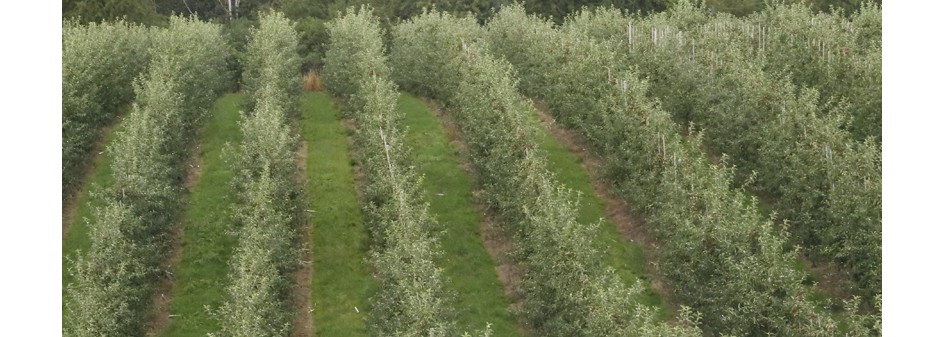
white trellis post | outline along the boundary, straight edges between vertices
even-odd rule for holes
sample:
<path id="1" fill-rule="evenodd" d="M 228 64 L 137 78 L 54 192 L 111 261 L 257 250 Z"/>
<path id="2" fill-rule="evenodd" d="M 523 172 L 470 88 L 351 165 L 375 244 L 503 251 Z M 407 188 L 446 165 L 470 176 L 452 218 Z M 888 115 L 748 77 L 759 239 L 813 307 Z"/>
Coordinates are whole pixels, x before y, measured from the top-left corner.
<path id="1" fill-rule="evenodd" d="M 633 50 L 632 45 L 632 22 L 628 22 L 628 31 L 627 29 L 628 35 L 628 47 L 630 52 L 634 51 Z"/>

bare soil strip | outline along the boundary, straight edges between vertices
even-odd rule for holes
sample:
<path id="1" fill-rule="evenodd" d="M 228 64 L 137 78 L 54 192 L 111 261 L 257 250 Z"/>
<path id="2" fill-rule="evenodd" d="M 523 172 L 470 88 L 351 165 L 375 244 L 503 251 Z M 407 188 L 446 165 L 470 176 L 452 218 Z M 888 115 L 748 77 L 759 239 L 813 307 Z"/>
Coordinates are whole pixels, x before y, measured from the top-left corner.
<path id="1" fill-rule="evenodd" d="M 815 288 L 833 298 L 847 300 L 854 296 L 847 290 L 847 285 L 852 283 L 850 276 L 832 263 L 824 261 L 819 261 L 816 265 L 806 256 L 799 256 L 807 269 L 811 272 L 812 276 L 816 282 Z M 867 312 L 877 312 L 870 299 L 863 299 L 866 303 L 861 304 L 861 308 L 868 308 Z"/>
<path id="2" fill-rule="evenodd" d="M 582 165 L 588 173 L 591 179 L 595 195 L 601 200 L 605 201 L 605 210 L 607 218 L 616 226 L 622 238 L 626 241 L 640 244 L 647 262 L 645 269 L 646 276 L 650 281 L 650 288 L 664 299 L 669 305 L 673 319 L 680 305 L 667 281 L 662 275 L 656 252 L 658 241 L 647 233 L 645 229 L 645 220 L 642 215 L 634 211 L 632 207 L 623 199 L 617 196 L 612 189 L 613 185 L 603 175 L 604 160 L 588 151 L 589 145 L 583 135 L 560 126 L 551 115 L 547 106 L 539 102 L 533 102 L 542 123 L 552 134 L 556 141 L 563 145 L 582 159 Z"/>
<path id="3" fill-rule="evenodd" d="M 473 190 L 474 198 L 474 208 L 482 214 L 482 221 L 480 225 L 480 232 L 481 238 L 490 256 L 496 263 L 495 270 L 502 284 L 506 296 L 512 300 L 511 308 L 514 312 L 521 308 L 523 298 L 519 295 L 518 288 L 524 273 L 524 268 L 516 262 L 509 254 L 512 247 L 512 241 L 511 234 L 499 228 L 500 221 L 495 214 L 479 201 L 482 189 Z M 468 148 L 462 140 L 461 132 L 451 118 L 442 112 L 442 108 L 437 102 L 427 98 L 420 98 L 438 118 L 442 127 L 451 143 L 460 149 L 459 158 L 461 162 L 461 168 L 468 173 L 475 180 L 477 175 L 469 159 Z M 529 327 L 523 322 L 517 319 L 517 328 L 522 335 L 530 336 L 534 335 Z"/>
<path id="4" fill-rule="evenodd" d="M 311 223 L 307 214 L 303 211 L 303 220 L 299 224 L 301 247 L 301 257 L 302 265 L 293 274 L 294 285 L 292 296 L 292 304 L 295 311 L 295 317 L 291 337 L 311 337 L 313 329 L 313 323 L 311 299 L 312 268 L 311 253 Z M 296 179 L 300 186 L 305 186 L 307 176 L 306 171 L 307 167 L 306 163 L 308 151 L 306 142 L 300 138 L 300 145 L 298 149 L 296 160 L 299 170 Z M 309 207 L 303 201 L 303 207 Z"/>

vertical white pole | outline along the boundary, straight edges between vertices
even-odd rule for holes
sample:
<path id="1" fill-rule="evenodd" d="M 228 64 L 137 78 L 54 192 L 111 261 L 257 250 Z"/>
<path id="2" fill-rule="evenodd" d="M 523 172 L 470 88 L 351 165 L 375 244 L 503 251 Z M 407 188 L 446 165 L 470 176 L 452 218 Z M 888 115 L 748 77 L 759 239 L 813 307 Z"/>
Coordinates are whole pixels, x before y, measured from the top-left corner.
<path id="1" fill-rule="evenodd" d="M 628 22 L 628 41 L 629 51 L 632 52 L 632 22 Z"/>

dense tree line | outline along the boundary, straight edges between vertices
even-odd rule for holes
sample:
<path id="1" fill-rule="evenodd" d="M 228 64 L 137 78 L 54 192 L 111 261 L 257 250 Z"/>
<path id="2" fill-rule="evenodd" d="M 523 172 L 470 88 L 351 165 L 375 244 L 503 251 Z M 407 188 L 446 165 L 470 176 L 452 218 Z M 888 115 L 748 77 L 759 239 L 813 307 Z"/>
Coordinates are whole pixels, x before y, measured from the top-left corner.
<path id="1" fill-rule="evenodd" d="M 87 21 L 111 20 L 118 17 L 127 16 L 130 21 L 144 23 L 155 23 L 175 14 L 196 14 L 205 19 L 236 17 L 249 17 L 256 18 L 259 13 L 268 9 L 279 9 L 290 17 L 317 12 L 322 14 L 321 19 L 327 19 L 350 5 L 371 5 L 379 19 L 405 19 L 421 13 L 424 8 L 432 8 L 456 14 L 470 12 L 481 21 L 492 14 L 493 10 L 517 2 L 512 0 L 393 0 L 389 1 L 373 0 L 254 0 L 239 1 L 217 0 L 155 0 L 147 1 L 125 0 L 63 0 L 63 17 L 81 17 Z M 585 7 L 614 7 L 632 12 L 646 13 L 663 11 L 678 1 L 674 0 L 520 0 L 528 12 L 551 18 L 558 22 L 569 14 Z M 743 15 L 763 9 L 768 5 L 766 0 L 704 0 L 705 5 L 714 11 Z M 858 8 L 864 3 L 881 4 L 881 0 L 786 0 L 782 2 L 806 4 L 819 11 L 828 11 L 834 8 L 850 12 Z"/>
<path id="2" fill-rule="evenodd" d="M 657 320 L 652 309 L 635 301 L 636 295 L 644 290 L 642 285 L 630 286 L 602 264 L 597 246 L 593 240 L 596 225 L 587 225 L 576 222 L 577 200 L 572 190 L 566 189 L 549 169 L 548 158 L 539 147 L 537 125 L 530 118 L 535 109 L 517 91 L 517 79 L 509 63 L 492 55 L 485 47 L 482 30 L 471 17 L 458 18 L 447 13 L 433 11 L 416 16 L 394 28 L 391 55 L 395 81 L 408 90 L 441 100 L 460 130 L 483 191 L 481 200 L 499 215 L 501 228 L 513 237 L 513 256 L 523 269 L 521 282 L 516 289 L 523 298 L 522 307 L 515 310 L 538 336 L 700 336 L 690 315 L 681 314 L 676 325 Z"/>
<path id="3" fill-rule="evenodd" d="M 548 104 L 558 121 L 584 133 L 592 147 L 606 162 L 606 176 L 627 200 L 641 207 L 647 216 L 647 228 L 661 241 L 659 253 L 663 271 L 671 282 L 679 299 L 702 314 L 701 327 L 711 335 L 792 336 L 870 335 L 871 317 L 852 314 L 831 315 L 809 300 L 813 289 L 804 283 L 804 275 L 795 268 L 795 252 L 787 249 L 788 236 L 760 213 L 755 200 L 748 199 L 739 188 L 733 188 L 734 170 L 710 163 L 702 151 L 703 134 L 692 131 L 689 138 L 679 132 L 681 128 L 655 100 L 647 96 L 648 84 L 640 78 L 635 67 L 622 61 L 620 54 L 629 48 L 611 49 L 606 41 L 596 42 L 588 33 L 600 28 L 597 21 L 587 19 L 586 13 L 577 14 L 564 26 L 557 29 L 550 22 L 528 15 L 519 7 L 505 9 L 487 25 L 490 45 L 497 54 L 506 57 L 523 79 L 519 86 L 523 92 Z"/>
<path id="4" fill-rule="evenodd" d="M 240 47 L 245 43 L 248 27 L 256 25 L 261 12 L 272 9 L 280 11 L 296 23 L 296 28 L 300 36 L 299 52 L 303 59 L 303 69 L 321 68 L 327 41 L 325 23 L 336 17 L 348 6 L 370 5 L 384 28 L 421 13 L 424 8 L 434 8 L 461 16 L 470 15 L 482 23 L 504 6 L 514 4 L 515 0 L 393 0 L 389 1 L 373 0 L 248 0 L 240 1 L 218 0 L 63 0 L 63 18 L 76 18 L 83 22 L 97 22 L 124 17 L 126 21 L 154 25 L 165 25 L 169 16 L 175 14 L 194 14 L 205 20 L 228 22 L 223 29 Z M 560 24 L 567 15 L 582 8 L 613 7 L 632 13 L 651 13 L 664 11 L 678 0 L 522 0 L 521 2 L 528 13 L 548 18 Z M 703 0 L 708 8 L 713 11 L 745 15 L 766 8 L 767 2 L 763 0 Z M 865 2 L 881 3 L 881 0 L 784 0 L 784 2 L 809 4 L 814 9 L 825 11 L 835 8 L 851 13 Z"/>
<path id="5" fill-rule="evenodd" d="M 288 19 L 278 13 L 268 13 L 261 17 L 260 28 L 252 30 L 244 59 L 245 65 L 246 91 L 250 94 L 252 111 L 244 114 L 240 124 L 243 140 L 229 161 L 237 174 L 233 185 L 237 203 L 233 209 L 234 227 L 238 240 L 234 255 L 231 260 L 230 283 L 227 287 L 227 300 L 219 312 L 222 330 L 217 336 L 286 336 L 291 328 L 292 309 L 288 303 L 292 283 L 290 273 L 299 265 L 296 227 L 302 220 L 301 206 L 302 192 L 296 180 L 298 169 L 295 159 L 298 139 L 291 130 L 290 117 L 296 106 L 301 87 L 300 78 L 295 74 L 298 68 L 297 37 Z"/>
<path id="6" fill-rule="evenodd" d="M 91 248 L 80 252 L 69 271 L 76 280 L 67 287 L 63 335 L 71 336 L 117 336 L 144 335 L 146 316 L 150 306 L 149 296 L 156 280 L 163 276 L 159 263 L 168 253 L 170 231 L 182 209 L 181 201 L 186 173 L 185 162 L 206 109 L 223 88 L 226 50 L 221 48 L 222 35 L 218 26 L 192 19 L 172 16 L 169 28 L 155 31 L 151 38 L 151 62 L 146 72 L 133 85 L 134 103 L 115 142 L 107 148 L 115 160 L 111 164 L 114 183 L 110 186 L 94 188 L 103 205 L 94 210 L 95 218 L 89 221 Z"/>
<path id="7" fill-rule="evenodd" d="M 786 220 L 793 233 L 794 240 L 804 246 L 808 256 L 835 262 L 848 270 L 860 294 L 870 298 L 879 294 L 881 286 L 881 151 L 874 139 L 859 141 L 850 130 L 876 134 L 881 131 L 879 98 L 881 89 L 877 41 L 858 37 L 871 35 L 872 28 L 862 32 L 853 21 L 811 13 L 797 8 L 775 7 L 759 13 L 761 18 L 710 14 L 686 2 L 669 11 L 641 19 L 632 19 L 610 10 L 581 13 L 568 21 L 564 28 L 582 32 L 606 44 L 629 65 L 635 65 L 642 76 L 650 80 L 649 92 L 681 124 L 691 123 L 704 132 L 705 145 L 717 152 L 725 153 L 735 168 L 737 182 L 766 197 L 780 219 Z M 862 15 L 874 16 L 876 9 L 864 8 Z M 863 40 L 864 48 L 857 47 L 856 40 Z M 821 104 L 835 99 L 841 104 Z M 873 62 L 862 62 L 861 55 Z M 634 31 L 632 39 L 626 34 Z"/>
<path id="8" fill-rule="evenodd" d="M 133 80 L 146 70 L 150 60 L 151 29 L 141 25 L 129 24 L 121 20 L 111 23 L 80 25 L 73 21 L 64 21 L 62 48 L 62 197 L 65 202 L 81 181 L 81 170 L 87 163 L 95 142 L 100 138 L 100 129 L 115 119 L 124 107 L 128 106 L 134 99 Z"/>
<path id="9" fill-rule="evenodd" d="M 455 310 L 452 296 L 444 286 L 449 281 L 434 260 L 443 253 L 436 233 L 444 228 L 430 214 L 422 192 L 421 177 L 410 164 L 410 147 L 405 143 L 404 112 L 397 108 L 398 87 L 388 78 L 391 73 L 383 47 L 383 31 L 377 17 L 366 6 L 357 11 L 350 7 L 343 16 L 328 23 L 329 42 L 324 73 L 325 84 L 334 95 L 343 99 L 346 113 L 353 118 L 357 127 L 355 138 L 357 157 L 365 177 L 362 201 L 372 241 L 371 259 L 380 288 L 372 300 L 373 307 L 367 320 L 373 336 L 450 336 L 456 334 Z"/>

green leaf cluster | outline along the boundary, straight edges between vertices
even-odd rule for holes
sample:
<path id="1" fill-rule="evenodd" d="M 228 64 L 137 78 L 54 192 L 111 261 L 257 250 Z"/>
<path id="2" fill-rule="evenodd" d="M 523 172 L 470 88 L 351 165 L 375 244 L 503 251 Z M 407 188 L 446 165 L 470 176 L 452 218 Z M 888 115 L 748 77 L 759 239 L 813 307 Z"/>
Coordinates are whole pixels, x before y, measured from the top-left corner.
<path id="1" fill-rule="evenodd" d="M 302 220 L 302 191 L 297 181 L 299 167 L 295 164 L 299 137 L 294 136 L 289 123 L 291 111 L 295 111 L 301 88 L 298 72 L 301 62 L 297 53 L 298 37 L 290 21 L 280 13 L 270 12 L 260 17 L 260 28 L 253 30 L 247 48 L 244 78 L 253 103 L 253 112 L 244 114 L 240 126 L 243 140 L 233 157 L 227 158 L 237 175 L 233 185 L 237 201 L 233 209 L 237 246 L 231 261 L 230 284 L 226 287 L 227 299 L 217 314 L 222 329 L 217 336 L 286 336 L 290 331 L 293 312 L 288 300 L 292 284 L 291 272 L 299 266 L 298 234 L 296 228 Z"/>
<path id="2" fill-rule="evenodd" d="M 93 148 L 94 142 L 100 138 L 100 128 L 112 121 L 118 114 L 120 110 L 134 99 L 133 80 L 146 69 L 150 61 L 151 29 L 122 21 L 111 23 L 91 23 L 83 26 L 75 21 L 63 21 L 62 60 L 62 199 L 66 199 L 79 183 L 81 170 Z"/>
<path id="3" fill-rule="evenodd" d="M 488 40 L 493 51 L 509 60 L 523 76 L 522 91 L 547 103 L 558 120 L 582 132 L 607 163 L 606 172 L 627 200 L 643 208 L 648 217 L 647 226 L 661 241 L 659 251 L 661 270 L 670 280 L 680 301 L 703 314 L 701 328 L 713 335 L 837 335 L 841 324 L 808 301 L 811 289 L 803 284 L 804 276 L 793 268 L 794 252 L 785 251 L 787 236 L 759 213 L 755 201 L 746 199 L 741 191 L 732 188 L 733 171 L 710 163 L 701 151 L 701 133 L 685 139 L 678 125 L 647 94 L 648 86 L 611 47 L 621 42 L 608 40 L 598 44 L 580 25 L 587 24 L 587 31 L 593 32 L 601 23 L 579 21 L 588 14 L 578 14 L 560 30 L 540 19 L 526 15 L 522 8 L 507 7 L 488 24 Z M 622 21 L 623 34 L 627 34 L 627 21 Z M 631 47 L 623 44 L 621 52 Z"/>
<path id="4" fill-rule="evenodd" d="M 328 23 L 330 43 L 328 47 L 324 75 L 329 90 L 344 99 L 357 124 L 358 129 L 355 138 L 362 170 L 367 180 L 362 200 L 374 244 L 371 258 L 380 286 L 378 293 L 373 299 L 369 322 L 373 334 L 381 336 L 455 336 L 456 330 L 451 295 L 445 290 L 443 270 L 434 263 L 435 259 L 442 254 L 436 234 L 440 227 L 428 213 L 428 205 L 423 201 L 421 178 L 409 164 L 410 149 L 404 142 L 403 113 L 397 109 L 398 87 L 386 77 L 390 73 L 381 43 L 381 31 L 378 22 L 369 9 L 362 7 L 360 11 L 349 10 L 346 15 Z"/>
<path id="5" fill-rule="evenodd" d="M 297 98 L 301 91 L 301 80 L 299 74 L 301 62 L 298 52 L 299 36 L 295 29 L 295 24 L 279 12 L 272 12 L 260 17 L 259 28 L 249 29 L 252 39 L 247 43 L 245 56 L 242 61 L 245 70 L 242 74 L 242 86 L 244 91 L 250 94 L 251 100 L 250 108 L 255 107 L 257 97 L 276 95 L 284 95 L 281 97 L 271 97 L 273 102 L 278 102 L 284 105 L 287 116 L 294 116 L 298 114 Z M 260 90 L 268 90 L 268 94 L 262 94 Z"/>
<path id="6" fill-rule="evenodd" d="M 552 336 L 605 336 L 700 335 L 693 325 L 696 318 L 682 314 L 679 324 L 672 326 L 656 320 L 652 309 L 635 302 L 634 297 L 642 288 L 624 286 L 611 270 L 603 268 L 592 240 L 596 229 L 592 226 L 582 226 L 576 220 L 576 201 L 573 192 L 563 187 L 548 169 L 546 156 L 538 150 L 535 126 L 529 119 L 532 107 L 516 90 L 517 81 L 509 64 L 490 55 L 478 37 L 484 33 L 471 22 L 434 11 L 420 15 L 395 27 L 392 48 L 392 62 L 396 78 L 407 86 L 445 102 L 462 132 L 484 192 L 482 197 L 489 206 L 498 212 L 515 238 L 515 256 L 525 271 L 519 289 L 524 298 L 520 313 L 537 334 Z"/>
<path id="7" fill-rule="evenodd" d="M 174 18 L 169 28 L 154 32 L 149 71 L 134 86 L 135 102 L 117 141 L 106 150 L 113 152 L 114 186 L 108 186 L 103 195 L 103 207 L 96 210 L 97 218 L 89 224 L 92 245 L 89 251 L 81 252 L 72 271 L 76 281 L 67 288 L 64 334 L 72 336 L 144 335 L 146 313 L 150 306 L 149 296 L 156 278 L 160 276 L 159 264 L 167 252 L 167 237 L 181 207 L 179 201 L 186 172 L 183 165 L 191 147 L 199 111 L 207 108 L 210 102 L 203 98 L 216 96 L 221 83 L 214 82 L 226 56 L 218 26 L 192 19 Z"/>
<path id="8" fill-rule="evenodd" d="M 878 140 L 882 139 L 881 124 L 882 99 L 881 66 L 881 11 L 877 5 L 865 5 L 847 17 L 841 12 L 816 12 L 805 6 L 778 4 L 733 23 L 749 28 L 738 34 L 733 39 L 746 47 L 753 61 L 760 61 L 765 72 L 786 75 L 795 85 L 816 88 L 821 94 L 820 101 L 843 100 L 849 105 L 845 112 L 850 118 L 849 125 L 843 125 L 856 139 L 863 140 L 871 136 Z"/>
<path id="9" fill-rule="evenodd" d="M 803 244 L 810 256 L 835 262 L 851 273 L 857 294 L 873 299 L 881 290 L 881 151 L 872 135 L 860 141 L 854 125 L 869 124 L 878 131 L 881 109 L 876 98 L 866 105 L 851 104 L 847 95 L 837 104 L 825 104 L 818 89 L 829 86 L 833 96 L 849 88 L 863 96 L 880 97 L 878 84 L 871 81 L 846 85 L 835 80 L 867 68 L 824 68 L 854 64 L 837 54 L 829 64 L 821 53 L 813 55 L 801 42 L 816 36 L 823 41 L 842 41 L 854 49 L 855 33 L 840 31 L 854 25 L 842 23 L 843 18 L 822 14 L 816 17 L 795 8 L 774 7 L 756 15 L 775 23 L 763 35 L 757 24 L 728 16 L 711 16 L 694 7 L 686 7 L 638 20 L 610 20 L 611 32 L 626 31 L 628 22 L 634 30 L 650 32 L 650 39 L 634 39 L 631 45 L 626 36 L 597 34 L 618 54 L 624 64 L 637 66 L 641 74 L 651 79 L 650 91 L 677 120 L 691 122 L 703 131 L 708 147 L 731 156 L 739 180 L 770 199 L 779 217 L 787 220 L 797 242 Z M 826 79 L 811 87 L 797 85 L 797 73 L 811 73 Z M 879 53 L 874 44 L 863 56 L 874 63 L 873 74 L 864 76 L 879 79 Z M 592 33 L 582 18 L 569 25 L 576 31 Z M 817 30 L 807 27 L 810 22 L 829 21 L 830 28 Z M 872 117 L 865 117 L 854 111 L 875 110 Z M 808 61 L 788 61 L 770 52 Z M 854 127 L 846 125 L 852 118 Z M 774 64 L 786 65 L 778 69 Z"/>
<path id="10" fill-rule="evenodd" d="M 385 62 L 381 26 L 373 15 L 371 7 L 363 6 L 359 8 L 349 7 L 344 15 L 326 24 L 329 33 L 328 46 L 325 57 L 325 65 L 322 71 L 322 79 L 331 94 L 346 101 L 358 100 L 357 95 L 362 85 L 375 76 L 385 78 L 390 75 L 390 70 Z M 358 107 L 364 103 L 347 104 L 352 107 Z"/>

